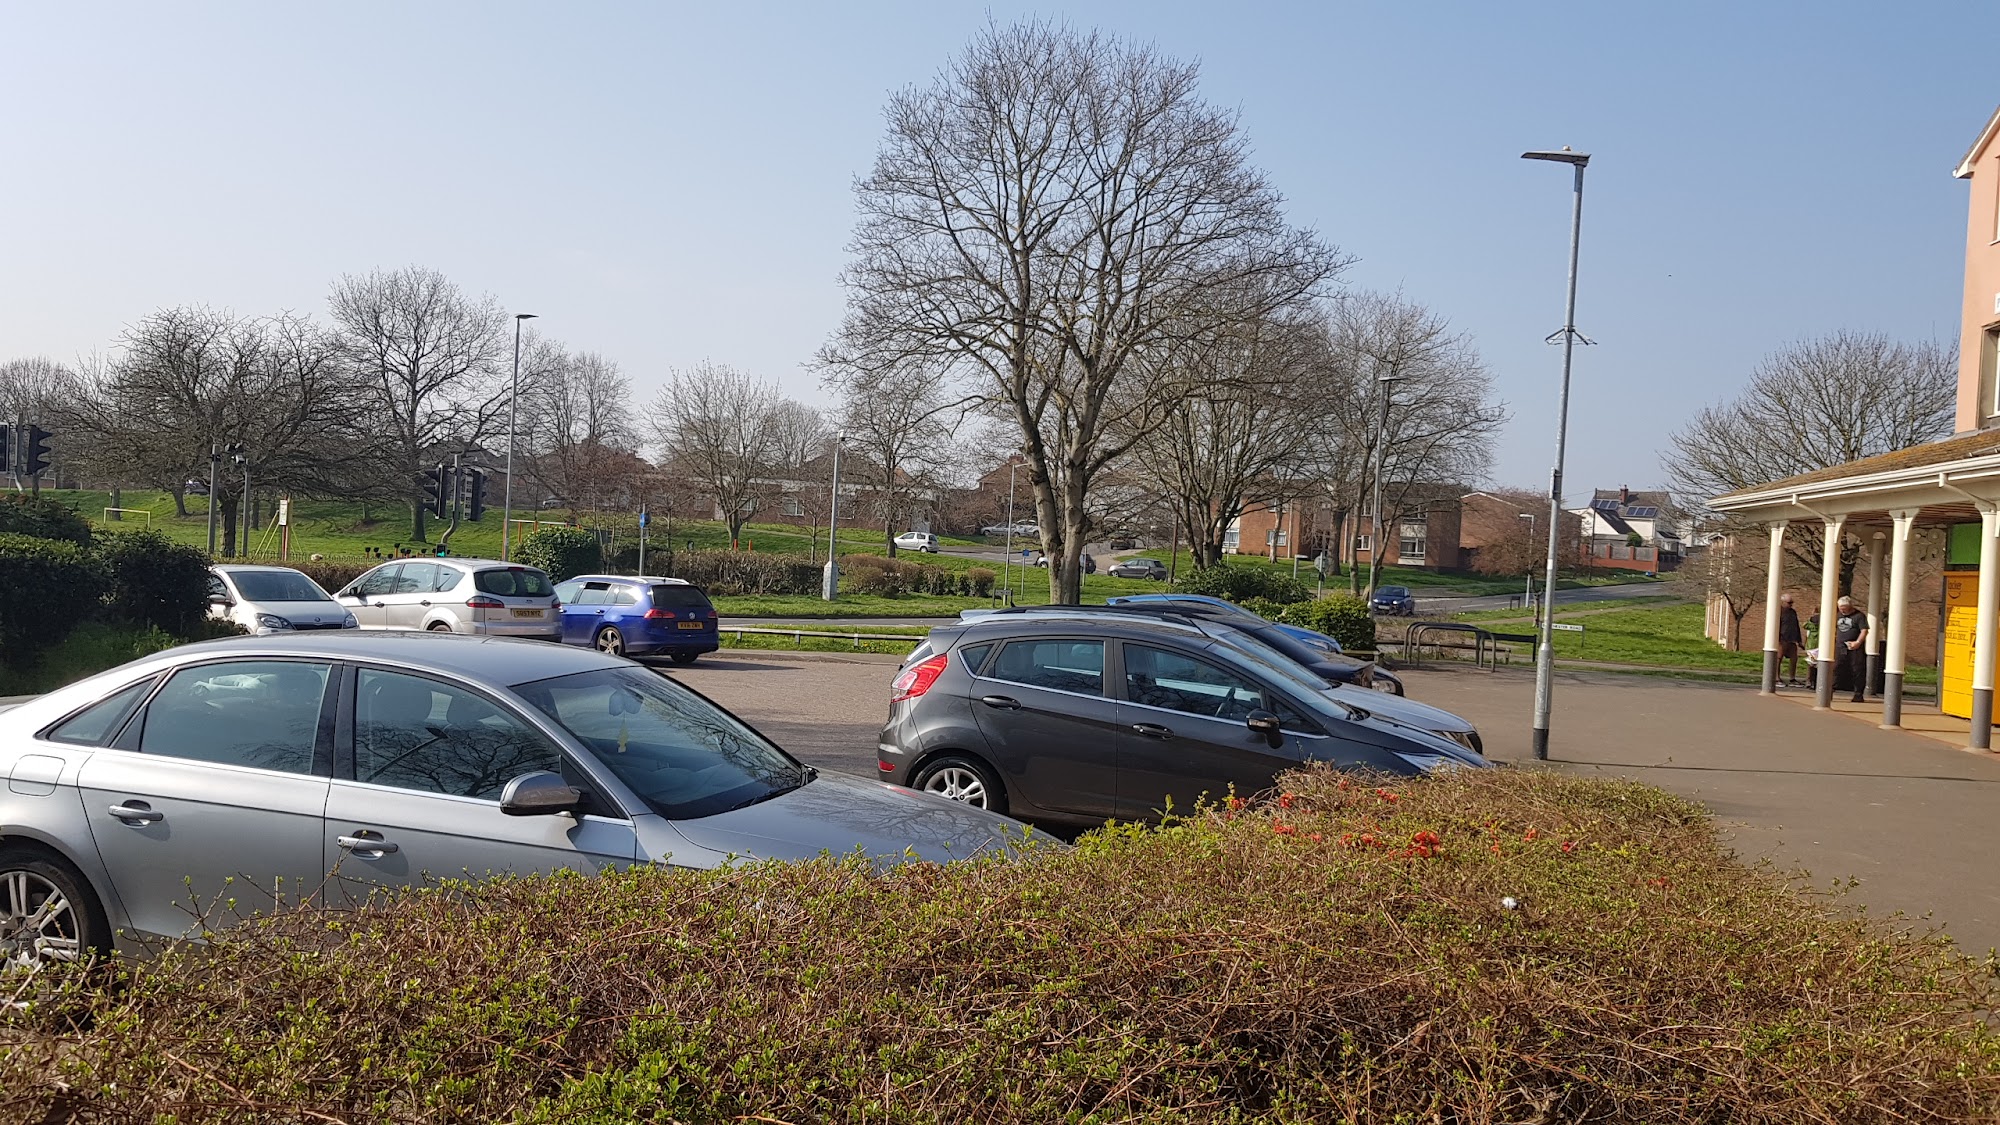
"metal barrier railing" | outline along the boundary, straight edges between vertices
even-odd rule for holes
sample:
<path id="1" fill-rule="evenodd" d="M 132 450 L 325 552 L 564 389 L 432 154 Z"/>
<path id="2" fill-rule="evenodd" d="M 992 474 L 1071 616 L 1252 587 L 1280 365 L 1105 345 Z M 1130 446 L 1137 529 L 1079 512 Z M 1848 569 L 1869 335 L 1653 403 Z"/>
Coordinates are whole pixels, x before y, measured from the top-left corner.
<path id="1" fill-rule="evenodd" d="M 1475 668 L 1492 668 L 1497 666 L 1497 645 L 1503 643 L 1526 643 L 1532 647 L 1537 639 L 1534 635 L 1496 633 L 1472 624 L 1452 622 L 1418 622 L 1408 626 L 1403 643 L 1403 660 L 1413 665 L 1421 662 L 1425 638 L 1432 634 L 1469 634 L 1472 638 L 1469 646 L 1463 643 L 1448 645 L 1436 640 L 1430 642 L 1433 648 L 1473 648 Z"/>

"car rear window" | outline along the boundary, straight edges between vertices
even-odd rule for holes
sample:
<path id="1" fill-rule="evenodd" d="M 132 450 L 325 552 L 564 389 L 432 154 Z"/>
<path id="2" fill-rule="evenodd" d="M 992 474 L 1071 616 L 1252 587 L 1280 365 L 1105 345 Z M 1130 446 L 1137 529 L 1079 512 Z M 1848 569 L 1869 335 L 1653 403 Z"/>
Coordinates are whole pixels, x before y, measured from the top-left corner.
<path id="1" fill-rule="evenodd" d="M 546 575 L 539 570 L 528 568 L 495 568 L 475 572 L 474 578 L 475 588 L 480 592 L 501 597 L 514 596 L 544 597 L 552 595 L 553 589 Z"/>
<path id="2" fill-rule="evenodd" d="M 676 584 L 672 585 L 655 585 L 651 587 L 652 604 L 657 608 L 678 609 L 690 608 L 706 610 L 712 606 L 703 589 L 694 586 Z"/>

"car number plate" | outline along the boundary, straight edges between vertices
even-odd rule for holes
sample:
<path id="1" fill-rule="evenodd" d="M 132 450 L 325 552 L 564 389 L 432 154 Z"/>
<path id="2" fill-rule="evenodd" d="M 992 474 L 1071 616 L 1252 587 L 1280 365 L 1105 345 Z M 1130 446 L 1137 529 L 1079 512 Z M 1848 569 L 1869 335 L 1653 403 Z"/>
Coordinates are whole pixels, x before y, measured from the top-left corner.
<path id="1" fill-rule="evenodd" d="M 685 630 L 699 630 L 705 627 L 704 623 L 699 621 L 683 621 L 678 623 L 678 628 Z"/>
<path id="2" fill-rule="evenodd" d="M 543 614 L 543 610 L 539 608 L 515 608 L 511 610 L 512 616 L 518 618 L 540 618 Z"/>

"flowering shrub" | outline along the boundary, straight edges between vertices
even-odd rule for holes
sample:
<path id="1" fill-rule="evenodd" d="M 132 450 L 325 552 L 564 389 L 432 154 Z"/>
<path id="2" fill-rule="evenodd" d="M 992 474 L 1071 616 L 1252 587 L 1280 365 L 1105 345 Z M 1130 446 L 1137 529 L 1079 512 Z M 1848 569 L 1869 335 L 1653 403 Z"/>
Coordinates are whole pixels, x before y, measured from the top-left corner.
<path id="1" fill-rule="evenodd" d="M 1021 862 L 913 863 L 885 873 L 858 859 L 516 880 L 419 892 L 362 911 L 288 914 L 125 969 L 118 989 L 60 970 L 15 985 L 27 1007 L 0 1006 L 0 1121 L 357 1121 L 1212 1122 L 1946 1122 L 2000 1117 L 2000 1033 L 1984 1018 L 2000 1004 L 1991 974 L 1938 939 L 1894 931 L 1795 890 L 1783 874 L 1735 862 L 1700 808 L 1645 786 L 1506 769 L 1387 784 L 1321 771 L 1288 775 L 1274 794 L 1227 799 L 1158 828 L 1115 826 Z"/>

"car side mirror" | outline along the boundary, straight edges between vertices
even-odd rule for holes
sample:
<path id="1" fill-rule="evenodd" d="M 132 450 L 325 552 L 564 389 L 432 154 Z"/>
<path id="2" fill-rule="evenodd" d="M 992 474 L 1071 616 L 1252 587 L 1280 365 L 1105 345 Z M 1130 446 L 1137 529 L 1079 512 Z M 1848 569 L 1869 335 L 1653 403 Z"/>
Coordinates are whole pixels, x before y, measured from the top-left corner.
<path id="1" fill-rule="evenodd" d="M 235 604 L 226 594 L 218 593 L 212 593 L 208 595 L 208 604 L 227 607 Z"/>
<path id="2" fill-rule="evenodd" d="M 1284 740 L 1281 721 L 1277 715 L 1268 711 L 1254 710 L 1246 717 L 1245 724 L 1248 729 L 1263 736 L 1270 747 L 1277 748 L 1283 745 Z"/>
<path id="3" fill-rule="evenodd" d="M 558 774 L 548 771 L 535 771 L 515 777 L 506 784 L 500 799 L 500 807 L 503 814 L 511 816 L 529 816 L 552 815 L 572 812 L 581 804 L 582 792 L 570 785 Z"/>

